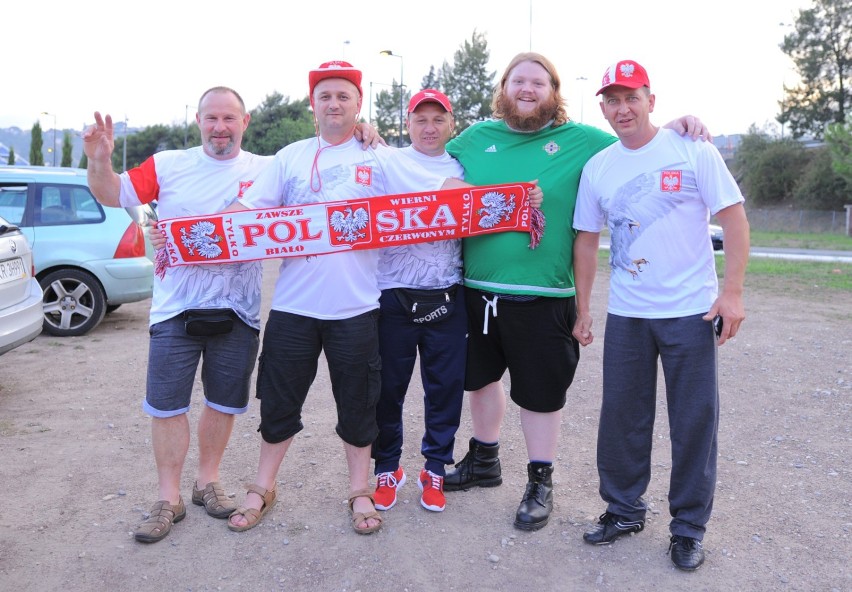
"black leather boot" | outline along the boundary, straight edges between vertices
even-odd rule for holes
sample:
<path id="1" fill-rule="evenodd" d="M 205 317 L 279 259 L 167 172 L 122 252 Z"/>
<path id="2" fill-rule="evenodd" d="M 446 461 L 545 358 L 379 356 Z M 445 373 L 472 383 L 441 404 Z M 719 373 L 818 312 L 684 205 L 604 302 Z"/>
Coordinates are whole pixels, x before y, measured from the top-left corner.
<path id="1" fill-rule="evenodd" d="M 467 490 L 474 486 L 485 487 L 494 487 L 502 484 L 501 467 L 498 455 L 499 451 L 499 444 L 488 446 L 482 444 L 471 438 L 469 444 L 469 451 L 461 461 L 455 465 L 455 469 L 446 475 L 444 481 L 444 491 L 451 491 Z"/>
<path id="2" fill-rule="evenodd" d="M 530 463 L 527 468 L 529 481 L 518 509 L 514 523 L 515 527 L 524 530 L 538 530 L 547 524 L 552 510 L 552 489 L 553 491 L 552 480 L 553 466 L 534 465 Z"/>

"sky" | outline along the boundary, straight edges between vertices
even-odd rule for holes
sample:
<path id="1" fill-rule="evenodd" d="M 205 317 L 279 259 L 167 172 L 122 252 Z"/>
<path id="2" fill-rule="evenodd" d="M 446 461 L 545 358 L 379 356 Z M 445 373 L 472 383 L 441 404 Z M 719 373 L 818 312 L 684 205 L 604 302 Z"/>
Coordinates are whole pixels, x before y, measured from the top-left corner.
<path id="1" fill-rule="evenodd" d="M 401 77 L 405 86 L 417 90 L 430 67 L 453 62 L 453 55 L 475 31 L 485 34 L 496 82 L 514 54 L 532 50 L 543 54 L 556 64 L 571 118 L 609 130 L 595 98 L 605 68 L 621 59 L 634 59 L 647 68 L 657 105 L 651 120 L 660 125 L 683 114 L 697 114 L 715 136 L 748 132 L 749 125 L 774 126 L 783 86 L 798 82 L 793 63 L 778 47 L 800 10 L 812 6 L 812 0 L 657 0 L 637 1 L 514 0 L 462 0 L 444 4 L 393 0 L 264 2 L 257 0 L 153 0 L 131 4 L 102 0 L 12 2 L 3 8 L 5 26 L 0 109 L 0 127 L 17 126 L 28 131 L 37 120 L 45 128 L 81 130 L 92 121 L 96 109 L 133 127 L 193 122 L 199 95 L 210 86 L 225 85 L 238 90 L 251 110 L 276 91 L 296 101 L 307 95 L 307 72 L 327 60 L 346 59 L 364 72 L 362 117 L 370 117 L 369 99 Z M 400 57 L 379 55 L 385 49 Z"/>

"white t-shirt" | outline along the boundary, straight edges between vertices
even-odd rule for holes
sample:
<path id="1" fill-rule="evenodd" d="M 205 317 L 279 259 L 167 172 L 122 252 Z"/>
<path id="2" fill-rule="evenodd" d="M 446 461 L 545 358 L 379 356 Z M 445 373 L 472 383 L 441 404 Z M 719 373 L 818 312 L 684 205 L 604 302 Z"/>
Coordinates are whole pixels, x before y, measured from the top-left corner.
<path id="1" fill-rule="evenodd" d="M 439 190 L 446 178 L 428 172 L 398 151 L 384 146 L 365 150 L 353 139 L 336 146 L 313 138 L 287 145 L 276 154 L 274 162 L 259 175 L 252 187 L 246 190 L 242 203 L 250 208 L 264 208 L 299 205 L 420 191 Z M 380 294 L 377 283 L 378 249 L 369 249 L 315 256 L 283 258 L 271 309 L 325 320 L 335 320 L 351 318 L 377 308 Z"/>
<path id="2" fill-rule="evenodd" d="M 460 239 L 379 248 L 378 277 L 378 285 L 381 290 L 400 287 L 424 289 L 445 288 L 462 282 L 462 245 Z M 427 170 L 443 177 L 463 178 L 464 170 L 460 163 L 446 152 L 438 156 L 429 156 L 418 151 L 411 146 L 399 150 L 408 157 L 419 163 Z"/>
<path id="3" fill-rule="evenodd" d="M 201 146 L 183 150 L 175 150 L 159 152 L 148 158 L 138 167 L 121 174 L 120 205 L 130 206 L 157 200 L 157 214 L 160 219 L 216 213 L 227 208 L 271 161 L 272 157 L 255 155 L 241 150 L 235 158 L 218 161 L 204 153 Z M 151 325 L 169 319 L 189 308 L 232 308 L 244 322 L 260 330 L 261 262 L 243 263 L 210 264 L 169 267 L 163 279 L 155 277 L 149 321 Z"/>
<path id="4" fill-rule="evenodd" d="M 709 215 L 743 201 L 743 196 L 713 143 L 683 138 L 673 130 L 660 129 L 652 141 L 637 150 L 628 150 L 619 141 L 590 159 L 583 169 L 573 224 L 576 230 L 599 232 L 606 223 L 611 234 L 609 312 L 621 316 L 644 318 L 674 318 L 707 312 L 717 296 L 718 284 L 708 227 Z"/>

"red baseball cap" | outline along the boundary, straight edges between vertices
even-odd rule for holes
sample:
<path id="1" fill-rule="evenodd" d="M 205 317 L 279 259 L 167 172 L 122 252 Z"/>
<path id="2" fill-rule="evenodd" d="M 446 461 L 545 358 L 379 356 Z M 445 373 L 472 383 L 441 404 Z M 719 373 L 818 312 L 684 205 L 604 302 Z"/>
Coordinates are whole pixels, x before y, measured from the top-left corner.
<path id="1" fill-rule="evenodd" d="M 309 71 L 309 93 L 312 100 L 315 86 L 322 80 L 329 78 L 341 78 L 350 82 L 356 86 L 360 95 L 363 96 L 363 92 L 361 86 L 362 72 L 347 62 L 343 61 L 330 61 L 322 64 L 316 69 Z"/>
<path id="2" fill-rule="evenodd" d="M 612 86 L 621 86 L 634 89 L 646 86 L 650 88 L 650 82 L 645 68 L 636 62 L 631 60 L 622 60 L 607 68 L 603 76 L 600 90 L 595 95 L 599 95 Z"/>
<path id="3" fill-rule="evenodd" d="M 442 106 L 447 112 L 452 113 L 453 111 L 451 103 L 449 99 L 446 95 L 435 89 L 424 89 L 412 96 L 408 106 L 408 114 L 414 112 L 419 105 L 426 102 L 433 102 Z"/>

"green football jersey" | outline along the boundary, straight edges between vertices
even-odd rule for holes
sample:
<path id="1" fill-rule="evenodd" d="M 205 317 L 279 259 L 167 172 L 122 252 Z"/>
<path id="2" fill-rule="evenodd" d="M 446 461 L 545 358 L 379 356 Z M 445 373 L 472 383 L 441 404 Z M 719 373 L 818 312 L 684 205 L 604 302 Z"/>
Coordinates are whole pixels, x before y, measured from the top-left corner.
<path id="1" fill-rule="evenodd" d="M 475 185 L 502 184 L 537 180 L 545 195 L 541 210 L 545 216 L 546 225 L 540 245 L 534 250 L 529 248 L 529 234 L 519 232 L 504 232 L 463 239 L 463 250 L 465 285 L 478 289 L 499 293 L 563 297 L 569 297 L 575 294 L 572 263 L 574 232 L 572 224 L 580 177 L 584 164 L 597 152 L 617 141 L 615 137 L 597 128 L 570 122 L 555 128 L 550 127 L 531 133 L 511 131 L 502 120 L 491 120 L 474 124 L 447 145 L 447 151 L 461 162 L 465 170 L 465 181 Z"/>

